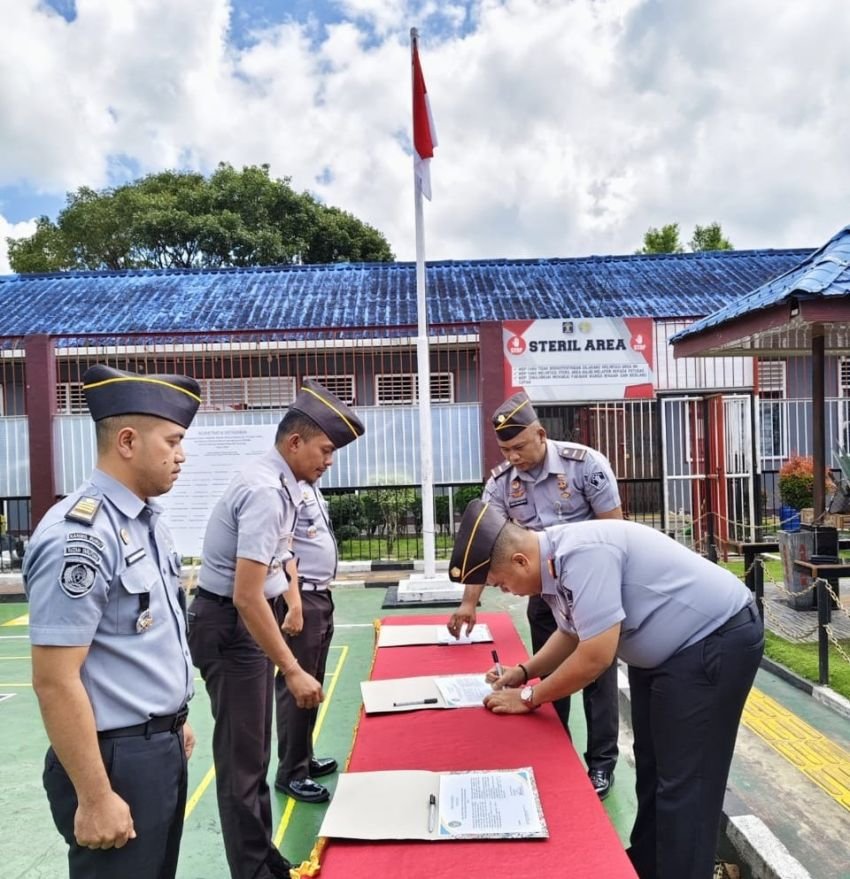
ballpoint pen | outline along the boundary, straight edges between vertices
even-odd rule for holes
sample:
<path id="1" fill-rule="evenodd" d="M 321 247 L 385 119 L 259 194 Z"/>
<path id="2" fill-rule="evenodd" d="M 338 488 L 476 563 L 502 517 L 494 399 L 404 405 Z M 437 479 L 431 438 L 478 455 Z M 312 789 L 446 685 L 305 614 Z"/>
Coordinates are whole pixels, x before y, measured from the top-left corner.
<path id="1" fill-rule="evenodd" d="M 434 831 L 436 822 L 436 797 L 433 793 L 429 795 L 428 818 L 428 832 L 431 833 Z"/>
<path id="2" fill-rule="evenodd" d="M 404 707 L 424 705 L 438 704 L 439 700 L 435 697 L 418 700 L 397 702 L 392 703 L 394 707 Z"/>
<path id="3" fill-rule="evenodd" d="M 495 665 L 495 669 L 498 676 L 501 677 L 503 673 L 503 669 L 500 663 L 497 651 L 495 649 L 491 651 L 492 658 Z"/>

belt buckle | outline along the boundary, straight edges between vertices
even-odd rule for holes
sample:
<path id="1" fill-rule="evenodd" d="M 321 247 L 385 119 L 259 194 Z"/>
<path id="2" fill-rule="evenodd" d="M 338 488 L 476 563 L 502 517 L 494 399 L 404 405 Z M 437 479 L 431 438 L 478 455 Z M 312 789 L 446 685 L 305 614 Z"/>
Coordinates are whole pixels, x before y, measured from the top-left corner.
<path id="1" fill-rule="evenodd" d="M 170 731 L 175 734 L 186 722 L 188 715 L 188 706 L 183 706 L 177 713 L 174 718 Z"/>

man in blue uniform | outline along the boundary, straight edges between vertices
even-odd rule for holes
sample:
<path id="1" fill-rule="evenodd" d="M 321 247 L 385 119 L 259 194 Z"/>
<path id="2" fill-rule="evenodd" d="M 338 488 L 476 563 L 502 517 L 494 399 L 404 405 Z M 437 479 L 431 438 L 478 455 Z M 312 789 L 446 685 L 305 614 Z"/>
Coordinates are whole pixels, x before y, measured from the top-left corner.
<path id="1" fill-rule="evenodd" d="M 494 469 L 485 486 L 484 498 L 505 516 L 534 531 L 553 525 L 595 519 L 622 519 L 622 509 L 615 476 L 607 459 L 597 451 L 576 443 L 549 440 L 528 397 L 521 391 L 504 402 L 493 415 L 493 425 L 506 461 Z M 589 777 L 598 795 L 604 800 L 613 785 L 613 774 L 618 755 L 619 717 L 616 670 L 612 665 L 585 687 L 582 694 L 587 728 L 587 749 L 584 755 Z M 529 597 L 527 610 L 533 651 L 540 650 L 557 627 L 549 606 L 538 595 Z M 449 629 L 456 637 L 462 625 L 474 626 L 476 606 L 483 587 L 468 584 L 459 610 L 450 618 Z M 571 701 L 569 697 L 556 701 L 555 708 L 567 733 Z"/>
<path id="2" fill-rule="evenodd" d="M 334 605 L 330 590 L 330 582 L 336 575 L 338 551 L 325 500 L 319 488 L 318 476 L 301 482 L 302 499 L 294 534 L 293 550 L 297 564 L 297 588 L 301 596 L 302 620 L 283 620 L 284 639 L 301 665 L 323 683 L 329 649 L 333 634 L 333 617 Z M 278 746 L 278 766 L 275 783 L 276 789 L 300 801 L 318 803 L 329 799 L 328 788 L 314 780 L 337 771 L 337 761 L 332 758 L 315 758 L 313 751 L 313 734 L 318 710 L 298 708 L 281 675 L 277 675 L 275 685 Z M 293 422 L 299 431 L 323 424 L 344 445 L 347 435 L 336 435 L 344 424 L 328 422 L 327 408 L 318 404 L 315 397 L 302 390 L 290 408 L 300 415 L 300 423 Z"/>
<path id="3" fill-rule="evenodd" d="M 96 427 L 97 463 L 88 483 L 50 509 L 36 529 L 25 557 L 23 573 L 29 604 L 34 686 L 51 746 L 45 761 L 44 784 L 56 826 L 68 844 L 69 874 L 74 879 L 115 876 L 124 879 L 171 879 L 175 876 L 187 790 L 186 762 L 195 741 L 186 719 L 188 701 L 193 694 L 193 674 L 186 637 L 184 592 L 180 583 L 180 558 L 153 498 L 170 490 L 185 459 L 180 443 L 200 403 L 200 388 L 193 379 L 177 375 L 137 375 L 97 364 L 85 373 L 82 386 Z"/>
<path id="4" fill-rule="evenodd" d="M 637 523 L 621 521 L 590 521 L 533 532 L 507 521 L 493 506 L 476 500 L 466 509 L 452 556 L 450 576 L 461 583 L 488 583 L 517 595 L 540 595 L 553 610 L 558 628 L 542 648 L 524 663 L 487 676 L 497 690 L 484 701 L 494 713 L 525 713 L 583 687 L 618 656 L 629 665 L 638 808 L 628 852 L 640 879 L 711 879 L 723 798 L 740 718 L 763 652 L 763 627 L 749 592 L 737 577 L 657 531 Z M 547 674 L 536 686 L 530 681 Z"/>
<path id="5" fill-rule="evenodd" d="M 305 382 L 297 399 L 278 426 L 274 447 L 238 473 L 214 508 L 206 529 L 198 592 L 190 612 L 190 643 L 193 657 L 209 693 L 214 722 L 213 745 L 219 811 L 227 859 L 232 879 L 289 879 L 290 864 L 273 843 L 270 790 L 267 781 L 270 756 L 274 669 L 275 665 L 298 709 L 315 710 L 324 697 L 321 685 L 310 669 L 304 669 L 286 642 L 276 616 L 276 604 L 282 595 L 288 607 L 283 629 L 298 628 L 302 614 L 299 590 L 287 586 L 287 568 L 291 566 L 295 524 L 303 498 L 300 480 L 316 481 L 332 463 L 334 451 L 362 435 L 364 426 L 347 406 L 316 382 Z"/>

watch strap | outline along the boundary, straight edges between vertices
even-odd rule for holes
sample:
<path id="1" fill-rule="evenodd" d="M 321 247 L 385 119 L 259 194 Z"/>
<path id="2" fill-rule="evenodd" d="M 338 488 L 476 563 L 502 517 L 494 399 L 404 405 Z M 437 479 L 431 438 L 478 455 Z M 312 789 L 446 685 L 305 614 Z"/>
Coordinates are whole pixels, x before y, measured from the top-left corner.
<path id="1" fill-rule="evenodd" d="M 527 669 L 525 665 L 521 663 L 517 663 L 518 667 L 523 671 L 524 677 L 524 684 L 527 684 L 529 680 L 529 674 Z"/>

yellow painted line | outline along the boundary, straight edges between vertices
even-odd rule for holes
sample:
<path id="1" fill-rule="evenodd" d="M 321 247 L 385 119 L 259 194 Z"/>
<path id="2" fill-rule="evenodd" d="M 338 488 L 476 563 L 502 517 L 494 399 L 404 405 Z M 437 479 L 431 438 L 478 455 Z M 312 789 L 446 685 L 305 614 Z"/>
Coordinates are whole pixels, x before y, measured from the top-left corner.
<path id="1" fill-rule="evenodd" d="M 0 656 L 0 661 L 28 661 L 32 658 L 28 654 L 23 656 Z"/>
<path id="2" fill-rule="evenodd" d="M 314 742 L 316 741 L 324 719 L 329 701 L 335 687 L 339 669 L 345 660 L 349 648 L 345 646 L 332 649 L 342 650 L 343 652 L 334 670 L 325 676 L 325 681 L 332 681 L 327 691 L 325 700 L 322 704 L 314 731 Z M 215 777 L 215 769 L 212 765 L 187 801 L 184 814 L 185 821 L 196 807 Z M 294 807 L 295 801 L 289 798 L 278 831 L 282 838 Z M 276 841 L 275 845 L 279 846 L 280 842 Z"/>
<path id="3" fill-rule="evenodd" d="M 7 687 L 16 688 L 31 688 L 33 684 L 29 683 L 20 683 L 0 682 L 0 688 L 9 688 Z"/>
<path id="4" fill-rule="evenodd" d="M 184 814 L 184 820 L 188 818 L 215 777 L 215 769 L 212 765 L 200 783 L 187 801 Z"/>
<path id="5" fill-rule="evenodd" d="M 742 719 L 745 726 L 758 736 L 823 790 L 840 805 L 850 812 L 850 753 L 829 739 L 768 695 L 753 688 L 746 703 Z"/>
<path id="6" fill-rule="evenodd" d="M 314 745 L 317 742 L 333 695 L 343 666 L 347 658 L 349 647 L 345 645 L 340 647 L 341 653 L 338 661 L 332 673 L 326 676 L 326 680 L 331 679 L 330 685 L 327 689 L 324 700 L 318 714 L 314 729 L 313 738 Z M 292 816 L 296 801 L 291 798 L 287 798 L 287 803 L 273 839 L 275 847 L 280 848 Z"/>
<path id="7" fill-rule="evenodd" d="M 29 625 L 29 617 L 28 613 L 23 615 L 12 619 L 0 624 L 4 627 L 25 626 Z"/>

